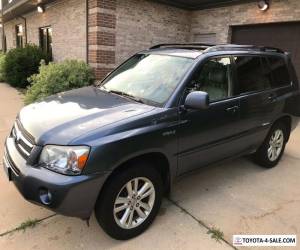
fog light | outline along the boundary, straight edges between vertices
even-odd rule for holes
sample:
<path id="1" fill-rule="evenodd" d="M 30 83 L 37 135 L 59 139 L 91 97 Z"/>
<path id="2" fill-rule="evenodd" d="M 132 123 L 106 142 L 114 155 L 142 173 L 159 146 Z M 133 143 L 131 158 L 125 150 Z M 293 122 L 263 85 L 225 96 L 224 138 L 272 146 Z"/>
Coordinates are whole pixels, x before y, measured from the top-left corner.
<path id="1" fill-rule="evenodd" d="M 41 201 L 44 205 L 48 205 L 51 204 L 52 200 L 52 195 L 48 189 L 42 188 L 41 188 L 39 192 L 39 196 Z"/>

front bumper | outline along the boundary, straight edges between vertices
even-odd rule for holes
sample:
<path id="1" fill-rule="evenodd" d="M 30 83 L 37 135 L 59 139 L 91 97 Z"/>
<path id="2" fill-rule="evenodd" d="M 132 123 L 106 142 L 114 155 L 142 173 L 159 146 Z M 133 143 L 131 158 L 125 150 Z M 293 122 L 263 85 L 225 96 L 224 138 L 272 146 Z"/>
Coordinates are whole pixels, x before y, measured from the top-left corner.
<path id="1" fill-rule="evenodd" d="M 86 219 L 89 218 L 92 212 L 99 193 L 109 173 L 105 173 L 89 175 L 72 176 L 68 176 L 56 173 L 41 167 L 34 167 L 27 164 L 25 159 L 20 154 L 17 149 L 13 138 L 6 139 L 3 162 L 4 169 L 8 176 L 26 200 L 45 207 L 54 211 L 60 214 Z M 49 204 L 44 204 L 41 198 L 41 191 L 48 190 L 51 195 L 51 200 Z"/>

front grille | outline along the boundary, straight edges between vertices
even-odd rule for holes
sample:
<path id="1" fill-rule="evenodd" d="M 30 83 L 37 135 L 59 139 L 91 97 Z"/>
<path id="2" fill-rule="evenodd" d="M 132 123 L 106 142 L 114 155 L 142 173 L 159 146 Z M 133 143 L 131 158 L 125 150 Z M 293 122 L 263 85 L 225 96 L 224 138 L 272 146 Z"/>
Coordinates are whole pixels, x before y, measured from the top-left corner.
<path id="1" fill-rule="evenodd" d="M 14 125 L 12 129 L 11 135 L 14 139 L 15 141 L 16 147 L 20 154 L 26 159 L 29 157 L 34 145 L 34 141 L 31 135 L 26 131 L 24 129 L 18 120 L 17 120 Z"/>

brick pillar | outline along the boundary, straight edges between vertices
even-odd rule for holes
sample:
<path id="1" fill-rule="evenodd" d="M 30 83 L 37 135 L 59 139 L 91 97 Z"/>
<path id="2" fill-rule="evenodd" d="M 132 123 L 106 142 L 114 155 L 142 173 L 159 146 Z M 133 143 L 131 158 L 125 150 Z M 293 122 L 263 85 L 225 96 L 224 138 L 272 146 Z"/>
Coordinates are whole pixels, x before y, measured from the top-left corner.
<path id="1" fill-rule="evenodd" d="M 88 43 L 89 47 L 88 52 L 88 62 L 94 70 L 97 80 L 103 79 L 108 73 L 114 69 L 115 65 L 115 55 L 116 33 L 116 0 L 88 0 Z"/>

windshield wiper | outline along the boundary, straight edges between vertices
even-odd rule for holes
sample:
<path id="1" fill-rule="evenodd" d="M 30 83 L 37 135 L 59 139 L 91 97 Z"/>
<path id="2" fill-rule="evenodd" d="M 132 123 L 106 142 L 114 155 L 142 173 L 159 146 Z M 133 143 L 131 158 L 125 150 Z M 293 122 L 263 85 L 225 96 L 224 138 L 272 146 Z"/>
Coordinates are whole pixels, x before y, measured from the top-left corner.
<path id="1" fill-rule="evenodd" d="M 111 92 L 103 85 L 95 85 L 101 90 L 103 90 L 107 92 Z"/>
<path id="2" fill-rule="evenodd" d="M 139 98 L 136 97 L 125 92 L 120 91 L 116 90 L 107 90 L 108 92 L 122 96 L 130 99 L 140 103 L 145 104 L 145 102 Z"/>

